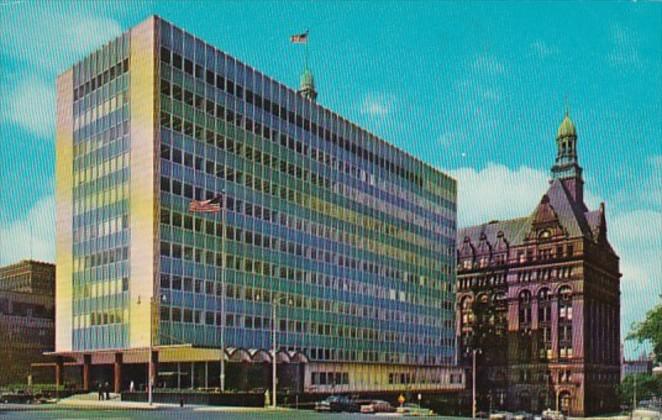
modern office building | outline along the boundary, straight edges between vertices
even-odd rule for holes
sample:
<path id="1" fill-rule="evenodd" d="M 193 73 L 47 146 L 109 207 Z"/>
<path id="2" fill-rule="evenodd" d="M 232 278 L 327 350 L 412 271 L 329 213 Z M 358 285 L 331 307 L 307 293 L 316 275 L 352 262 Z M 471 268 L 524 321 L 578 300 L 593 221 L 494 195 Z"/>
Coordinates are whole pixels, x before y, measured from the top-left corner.
<path id="1" fill-rule="evenodd" d="M 268 387 L 275 310 L 279 386 L 302 392 L 458 390 L 464 386 L 462 371 L 455 367 L 455 288 L 456 183 L 448 176 L 316 103 L 314 76 L 306 67 L 297 92 L 158 17 L 151 17 L 80 61 L 59 77 L 57 85 L 57 311 L 56 354 L 62 364 L 68 357 L 83 365 L 83 385 L 88 388 L 97 378 L 113 376 L 117 391 L 133 380 L 143 383 L 151 340 L 157 385 L 172 387 L 219 387 L 222 357 L 227 389 Z M 190 201 L 220 197 L 222 212 L 202 214 L 188 212 Z"/>
<path id="2" fill-rule="evenodd" d="M 52 264 L 29 260 L 25 260 L 18 263 L 0 267 L 0 357 L 2 369 L 0 369 L 0 386 L 15 384 L 26 384 L 31 374 L 31 364 L 47 361 L 42 353 L 54 351 L 54 308 L 55 266 Z"/>
<path id="3" fill-rule="evenodd" d="M 620 288 L 619 258 L 608 242 L 604 203 L 597 210 L 589 211 L 584 203 L 582 169 L 578 164 L 576 128 L 567 114 L 556 133 L 557 153 L 549 188 L 529 216 L 503 221 L 493 221 L 458 231 L 457 326 L 460 353 L 468 364 L 472 361 L 473 350 L 477 350 L 477 381 L 479 410 L 502 409 L 540 412 L 547 408 L 557 408 L 576 417 L 618 411 L 618 400 L 615 395 L 620 373 Z"/>

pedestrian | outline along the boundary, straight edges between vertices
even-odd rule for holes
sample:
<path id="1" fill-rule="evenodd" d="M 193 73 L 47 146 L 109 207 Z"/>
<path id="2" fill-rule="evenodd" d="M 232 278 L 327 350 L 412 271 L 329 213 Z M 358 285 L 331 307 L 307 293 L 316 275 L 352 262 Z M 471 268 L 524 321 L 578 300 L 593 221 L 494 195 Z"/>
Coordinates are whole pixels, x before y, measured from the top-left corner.
<path id="1" fill-rule="evenodd" d="M 111 399 L 109 397 L 109 391 L 110 387 L 108 382 L 105 382 L 104 387 L 105 395 L 105 399 L 107 400 Z"/>
<path id="2" fill-rule="evenodd" d="M 97 384 L 98 394 L 98 400 L 103 400 L 103 394 L 102 385 L 100 382 Z"/>
<path id="3" fill-rule="evenodd" d="M 129 391 L 132 393 L 135 392 L 135 385 L 133 380 L 131 380 L 130 383 Z"/>

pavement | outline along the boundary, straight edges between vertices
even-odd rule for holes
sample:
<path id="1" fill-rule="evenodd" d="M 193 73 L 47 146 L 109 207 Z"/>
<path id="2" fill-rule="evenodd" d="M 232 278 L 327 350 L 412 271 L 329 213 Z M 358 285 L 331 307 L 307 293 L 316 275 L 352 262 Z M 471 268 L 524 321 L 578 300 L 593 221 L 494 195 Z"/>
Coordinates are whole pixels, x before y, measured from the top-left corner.
<path id="1" fill-rule="evenodd" d="M 110 394 L 108 400 L 99 400 L 96 392 L 92 393 L 74 395 L 70 397 L 58 400 L 57 402 L 41 404 L 0 404 L 0 411 L 71 410 L 127 410 L 136 411 L 167 410 L 182 409 L 178 404 L 160 403 L 154 403 L 151 405 L 146 402 L 142 402 L 122 401 L 119 394 Z M 189 405 L 184 406 L 185 410 L 200 412 L 251 413 L 286 412 L 292 410 L 287 408 L 275 408 L 277 409 L 258 407 L 222 406 Z"/>

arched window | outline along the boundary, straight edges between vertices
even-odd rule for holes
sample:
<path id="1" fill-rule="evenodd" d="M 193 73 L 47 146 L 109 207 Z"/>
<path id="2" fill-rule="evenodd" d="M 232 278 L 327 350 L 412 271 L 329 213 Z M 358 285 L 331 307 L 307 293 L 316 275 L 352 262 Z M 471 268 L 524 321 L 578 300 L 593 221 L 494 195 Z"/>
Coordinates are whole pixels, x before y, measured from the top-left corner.
<path id="1" fill-rule="evenodd" d="M 527 290 L 522 290 L 519 295 L 519 316 L 520 328 L 524 327 L 522 326 L 528 327 L 528 325 L 531 321 L 531 293 Z"/>
<path id="2" fill-rule="evenodd" d="M 546 360 L 551 359 L 552 355 L 551 321 L 551 299 L 552 295 L 548 288 L 541 288 L 538 293 L 538 303 L 539 341 L 538 347 L 539 349 L 539 360 Z"/>
<path id="3" fill-rule="evenodd" d="M 567 286 L 562 286 L 558 292 L 558 327 L 559 349 L 559 359 L 568 359 L 573 357 L 572 338 L 573 340 L 572 323 L 572 289 Z"/>
<path id="4" fill-rule="evenodd" d="M 462 299 L 461 304 L 461 321 L 463 326 L 471 324 L 473 321 L 473 312 L 472 307 L 473 299 L 469 296 L 467 296 Z"/>

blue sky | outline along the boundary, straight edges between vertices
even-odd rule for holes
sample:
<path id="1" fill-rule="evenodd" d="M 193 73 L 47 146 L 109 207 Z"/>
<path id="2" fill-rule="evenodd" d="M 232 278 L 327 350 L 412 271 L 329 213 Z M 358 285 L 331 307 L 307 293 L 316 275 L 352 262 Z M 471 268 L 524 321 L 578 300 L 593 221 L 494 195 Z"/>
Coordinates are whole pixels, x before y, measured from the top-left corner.
<path id="1" fill-rule="evenodd" d="M 106 41 L 155 13 L 291 86 L 296 86 L 303 62 L 303 49 L 288 42 L 288 35 L 310 28 L 310 62 L 319 90 L 319 102 L 459 179 L 459 225 L 524 215 L 532 211 L 544 191 L 555 153 L 554 136 L 567 104 L 578 129 L 580 162 L 584 166 L 588 206 L 595 209 L 600 201 L 606 202 L 610 240 L 621 257 L 624 331 L 658 301 L 662 292 L 662 109 L 662 4 L 642 2 L 601 3 L 593 2 L 524 3 L 484 2 L 239 2 L 118 2 L 68 1 L 39 2 L 0 0 L 0 90 L 0 264 L 5 264 L 26 257 L 54 260 L 54 159 L 55 77 L 62 71 Z"/>

